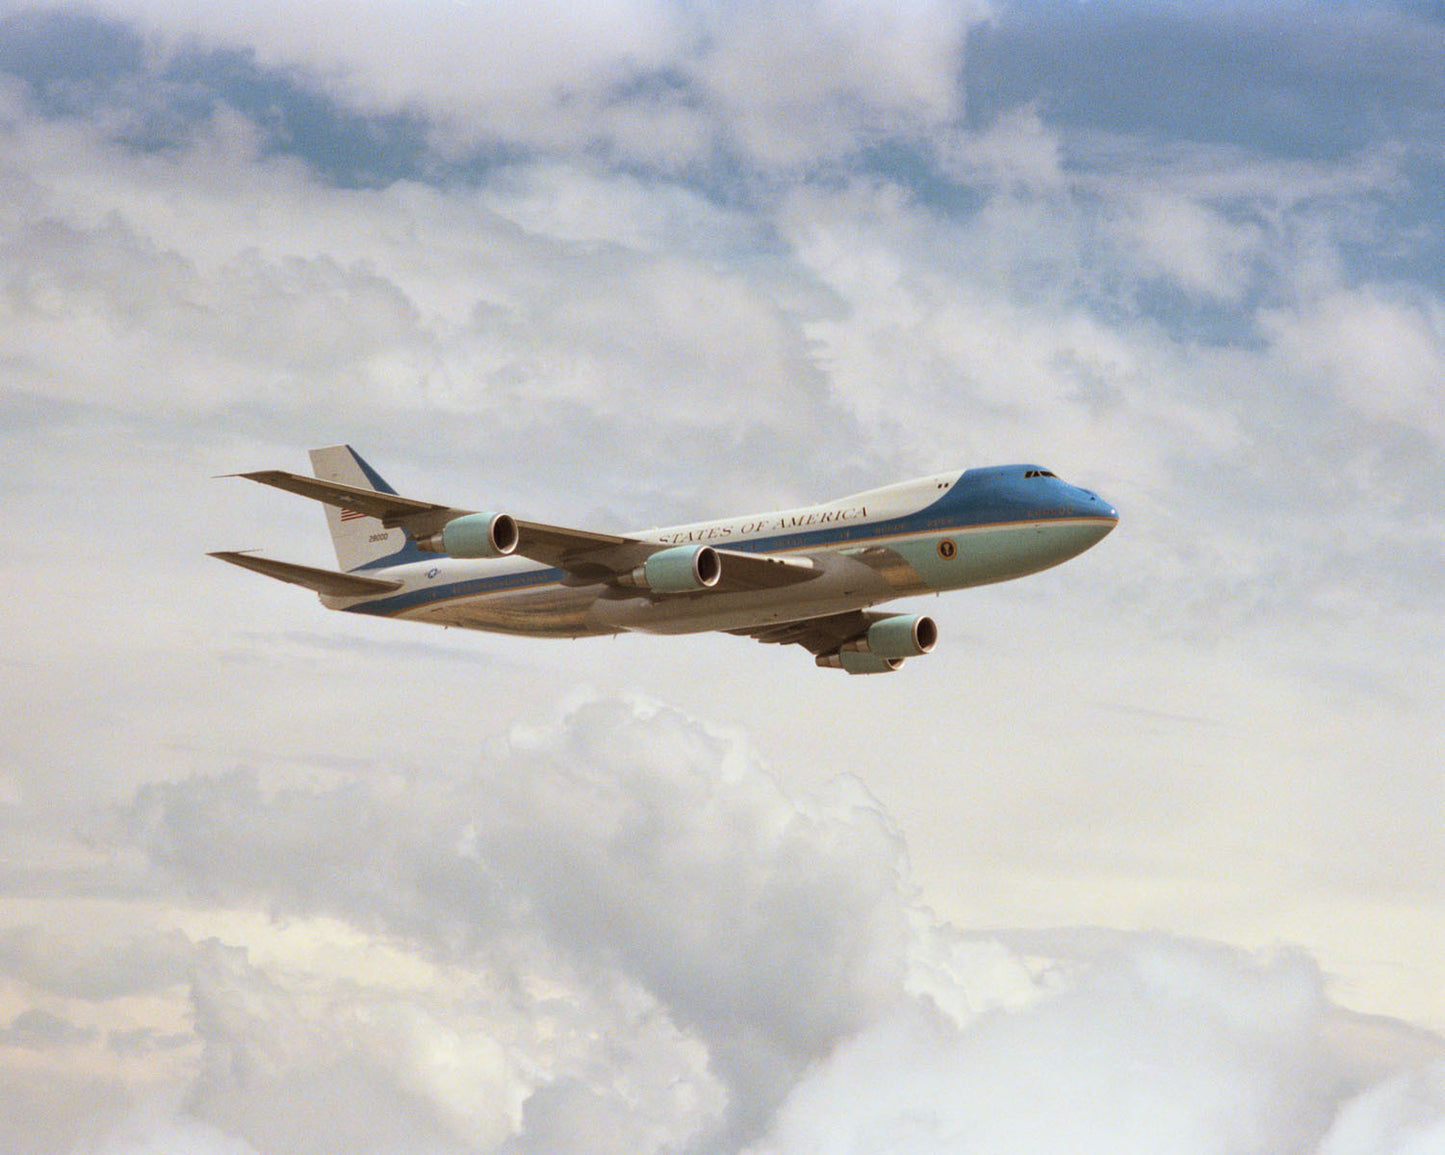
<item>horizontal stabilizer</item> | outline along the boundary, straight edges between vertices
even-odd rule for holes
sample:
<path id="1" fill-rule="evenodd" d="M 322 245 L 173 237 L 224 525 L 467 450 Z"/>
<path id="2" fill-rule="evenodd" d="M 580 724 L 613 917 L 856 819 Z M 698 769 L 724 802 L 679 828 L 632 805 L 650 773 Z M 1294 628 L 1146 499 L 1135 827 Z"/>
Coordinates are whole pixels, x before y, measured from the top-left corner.
<path id="1" fill-rule="evenodd" d="M 302 586 L 318 593 L 336 596 L 364 596 L 385 593 L 401 588 L 402 582 L 365 577 L 254 556 L 246 551 L 211 552 L 210 556 L 291 584 Z"/>

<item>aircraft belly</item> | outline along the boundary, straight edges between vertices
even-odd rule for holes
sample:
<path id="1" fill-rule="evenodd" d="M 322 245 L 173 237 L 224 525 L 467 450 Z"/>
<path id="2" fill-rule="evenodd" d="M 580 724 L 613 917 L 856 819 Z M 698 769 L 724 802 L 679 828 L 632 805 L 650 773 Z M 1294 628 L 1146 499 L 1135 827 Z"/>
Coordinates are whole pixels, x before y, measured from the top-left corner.
<path id="1" fill-rule="evenodd" d="M 838 555 L 814 556 L 823 571 L 816 579 L 786 588 L 728 593 L 708 591 L 660 598 L 640 596 L 598 598 L 587 615 L 596 632 L 634 631 L 664 634 L 735 630 L 800 620 L 858 609 L 898 596 L 899 590 L 872 566 Z"/>
<path id="2" fill-rule="evenodd" d="M 588 622 L 588 610 L 596 595 L 596 587 L 575 588 L 555 584 L 525 590 L 504 591 L 454 599 L 408 612 L 401 616 L 434 624 L 518 635 L 567 638 L 615 633 L 615 629 L 597 629 Z"/>

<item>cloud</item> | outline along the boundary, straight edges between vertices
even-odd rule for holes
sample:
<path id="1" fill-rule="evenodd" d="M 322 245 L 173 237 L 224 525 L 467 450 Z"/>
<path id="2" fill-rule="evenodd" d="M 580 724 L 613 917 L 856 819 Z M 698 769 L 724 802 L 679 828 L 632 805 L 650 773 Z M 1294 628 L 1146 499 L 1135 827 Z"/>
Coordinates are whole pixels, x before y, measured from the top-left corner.
<path id="1" fill-rule="evenodd" d="M 517 445 L 543 444 L 580 470 L 620 479 L 601 490 L 627 494 L 637 461 L 656 462 L 660 477 L 635 496 L 638 518 L 698 516 L 703 481 L 724 481 L 757 508 L 780 504 L 778 485 L 817 473 L 817 447 L 860 442 L 848 408 L 831 395 L 795 312 L 817 292 L 807 279 L 773 261 L 759 268 L 746 253 L 759 236 L 756 222 L 682 189 L 662 201 L 628 176 L 600 178 L 562 166 L 528 168 L 485 194 L 405 184 L 337 195 L 281 157 L 264 158 L 258 134 L 233 114 L 218 114 L 174 153 L 137 153 L 105 143 L 95 126 L 22 117 L 7 127 L 17 160 L 9 174 L 20 210 L 0 239 L 0 257 L 13 271 L 0 350 L 24 396 L 49 398 L 52 420 L 73 423 L 112 414 L 131 424 L 185 411 L 201 438 L 210 425 L 273 435 L 277 423 L 347 431 L 353 441 L 397 446 L 413 436 L 426 452 L 511 454 Z M 773 455 L 779 469 L 766 479 L 725 451 L 741 444 Z M 766 415 L 785 412 L 810 431 L 799 444 Z M 77 179 L 97 150 L 108 154 L 105 179 Z M 560 186 L 576 206 L 571 218 L 555 204 Z M 147 365 L 146 373 L 115 373 L 116 366 Z M 259 218 L 245 206 L 254 198 L 268 206 Z"/>
<path id="2" fill-rule="evenodd" d="M 0 1046 L 17 1047 L 39 1050 L 74 1046 L 90 1042 L 96 1035 L 95 1029 L 78 1027 L 68 1021 L 40 1008 L 32 1007 L 16 1015 L 9 1025 L 0 1029 Z"/>
<path id="3" fill-rule="evenodd" d="M 262 1155 L 251 1144 L 208 1125 L 183 1117 L 158 1117 L 152 1112 L 137 1115 L 93 1148 L 94 1155 Z"/>
<path id="4" fill-rule="evenodd" d="M 355 1151 L 438 1152 L 459 1150 L 428 1099 L 412 1094 L 380 1064 L 385 1044 L 401 1041 L 393 1036 L 372 1040 L 372 1048 L 356 1048 L 347 1024 L 302 1013 L 297 994 L 248 964 L 244 951 L 210 942 L 202 948 L 191 992 L 197 1034 L 204 1044 L 203 1069 L 186 1102 L 189 1113 L 217 1125 L 229 1135 L 242 1134 L 260 1150 L 320 1153 Z M 473 1108 L 479 1116 L 492 1113 L 499 1104 L 489 1100 L 483 1084 L 474 1088 Z"/>
<path id="5" fill-rule="evenodd" d="M 202 1065 L 185 1098 L 187 1115 L 269 1152 L 372 1150 L 867 1150 L 885 1138 L 917 1151 L 950 1149 L 966 1134 L 979 1150 L 1006 1152 L 1052 1144 L 1091 1149 L 1307 1151 L 1330 1132 L 1336 1112 L 1406 1065 L 1427 1073 L 1442 1044 L 1385 1024 L 1356 1046 L 1314 960 L 1296 949 L 1263 956 L 1161 934 L 962 934 L 917 902 L 900 834 L 875 798 L 848 776 L 809 796 L 786 795 L 744 740 L 640 696 L 584 695 L 552 717 L 514 727 L 507 745 L 468 767 L 434 767 L 425 775 L 264 789 L 251 773 L 143 787 L 117 814 L 105 844 L 144 851 L 155 897 L 186 893 L 206 908 L 265 909 L 306 941 L 308 921 L 330 918 L 429 960 L 432 977 L 415 985 L 348 975 L 319 952 L 266 948 L 268 962 L 214 939 L 201 945 L 188 986 Z"/>
<path id="6" fill-rule="evenodd" d="M 122 405 L 130 414 L 173 405 L 287 424 L 370 421 L 389 440 L 403 414 L 417 444 L 461 455 L 543 440 L 589 477 L 645 463 L 665 475 L 646 497 L 684 490 L 675 507 L 645 514 L 670 520 L 703 515 L 692 478 L 709 475 L 759 506 L 784 502 L 822 468 L 853 489 L 901 468 L 1006 452 L 1020 427 L 1084 465 L 1128 460 L 1127 485 L 1147 494 L 1188 464 L 1243 450 L 1277 422 L 1311 421 L 1322 437 L 1383 405 L 1373 369 L 1340 340 L 1384 333 L 1381 314 L 1321 347 L 1310 337 L 1349 294 L 1362 239 L 1380 232 L 1381 198 L 1408 201 L 1412 153 L 1387 140 L 1327 162 L 1184 139 L 1153 145 L 1084 133 L 1049 105 L 1014 105 L 972 131 L 955 115 L 963 27 L 983 14 L 923 7 L 887 15 L 822 4 L 808 15 L 765 5 L 726 21 L 708 9 L 675 17 L 643 63 L 607 34 L 594 43 L 598 74 L 639 68 L 654 80 L 555 107 L 551 88 L 526 97 L 574 131 L 622 108 L 665 103 L 711 119 L 713 143 L 669 166 L 598 160 L 595 143 L 554 143 L 517 121 L 518 153 L 474 171 L 449 170 L 439 153 L 368 189 L 334 189 L 310 143 L 291 132 L 288 145 L 249 103 L 202 102 L 169 149 L 136 150 L 101 119 L 37 117 L 18 96 L 11 126 L 17 218 L 6 251 L 19 276 L 4 351 L 32 392 Z M 381 68 L 368 22 L 329 47 L 281 13 L 150 14 L 176 43 L 237 43 L 268 29 L 260 88 L 285 82 L 296 92 Z M 1394 316 L 1411 382 L 1426 380 L 1437 342 L 1432 293 L 1416 294 L 1420 321 Z M 1337 404 L 1321 409 L 1300 397 L 1301 349 L 1336 350 Z M 725 133 L 784 137 L 742 149 L 768 177 L 744 192 L 711 158 Z M 1392 416 L 1437 427 L 1427 390 L 1394 384 Z M 120 390 L 106 365 L 163 364 L 165 371 Z M 731 462 L 744 447 L 773 461 L 771 489 Z M 827 179 L 780 180 L 795 165 L 783 145 L 815 158 Z M 646 22 L 653 10 L 619 5 L 605 15 L 614 31 Z M 200 55 L 192 84 L 224 86 L 227 68 Z M 810 47 L 796 68 L 755 70 L 805 39 Z M 1253 485 L 1266 464 L 1243 459 L 1234 475 Z M 446 53 L 467 39 L 450 33 L 425 50 Z M 675 30 L 692 19 L 711 31 L 701 39 Z M 933 413 L 922 435 L 908 414 Z M 598 446 L 627 446 L 624 462 Z M 132 51 L 126 68 L 153 68 Z"/>
<path id="7" fill-rule="evenodd" d="M 123 826 L 175 884 L 207 902 L 264 904 L 279 916 L 337 915 L 362 927 L 403 936 L 439 959 L 464 960 L 504 948 L 510 935 L 539 936 L 547 948 L 590 983 L 633 985 L 666 1016 L 706 1044 L 710 1067 L 729 1089 L 733 1128 L 752 1129 L 789 1081 L 898 992 L 907 927 L 900 844 L 876 804 L 856 783 L 842 782 L 832 799 L 801 806 L 784 795 L 734 738 L 711 733 L 677 712 L 643 700 L 597 699 L 578 704 L 549 731 L 516 733 L 511 753 L 474 777 L 398 783 L 379 792 L 357 784 L 321 792 L 288 790 L 267 798 L 249 773 L 141 790 Z"/>
<path id="8" fill-rule="evenodd" d="M 80 918 L 74 918 L 63 928 L 20 924 L 0 930 L 0 970 L 45 991 L 69 997 L 97 1001 L 161 989 L 183 982 L 188 973 L 192 946 L 181 934 L 159 934 L 116 925 L 116 919 L 98 919 L 93 912 L 85 912 L 83 926 Z"/>
<path id="9" fill-rule="evenodd" d="M 909 1151 L 971 1150 L 1005 1152 L 1058 1148 L 1080 1151 L 1307 1151 L 1326 1129 L 1348 1067 L 1322 1041 L 1324 1001 L 1318 971 L 1307 957 L 1290 953 L 1262 962 L 1210 945 L 1139 936 L 1058 975 L 1054 990 L 1021 1011 L 991 1013 L 961 1024 L 921 1003 L 872 1025 L 794 1089 L 770 1139 L 753 1151 L 868 1151 L 884 1140 Z"/>
<path id="10" fill-rule="evenodd" d="M 1425 1069 L 1397 1076 L 1361 1095 L 1346 1105 L 1319 1150 L 1319 1155 L 1364 1155 L 1368 1152 L 1387 1152 L 1393 1155 L 1427 1155 L 1445 1145 L 1445 1063 L 1437 1063 Z"/>
<path id="11" fill-rule="evenodd" d="M 94 7 L 103 16 L 34 12 L 11 16 L 0 39 L 0 65 L 21 76 L 52 109 L 89 110 L 107 99 L 130 106 L 136 136 L 172 139 L 180 121 L 164 107 L 210 110 L 226 103 L 265 125 L 271 148 L 296 151 L 339 183 L 356 185 L 422 175 L 433 165 L 466 172 L 484 170 L 493 156 L 517 151 L 603 156 L 663 172 L 701 174 L 722 185 L 758 170 L 811 170 L 856 154 L 871 141 L 953 121 L 958 116 L 964 31 L 989 12 L 989 6 L 928 3 L 887 10 L 864 4 L 693 6 L 627 0 L 575 10 L 503 3 L 472 8 L 420 3 L 408 10 L 409 37 L 397 42 L 391 12 L 336 11 L 333 32 L 317 38 L 314 25 L 277 6 L 221 4 L 187 13 L 164 5 L 124 3 Z M 56 76 L 54 43 L 86 44 Z M 157 86 L 170 100 L 154 100 Z"/>
<path id="12" fill-rule="evenodd" d="M 1445 440 L 1445 408 L 1438 386 L 1445 363 L 1445 302 L 1431 294 L 1404 294 L 1379 286 L 1365 286 L 1353 291 L 1342 289 L 1313 300 L 1291 316 L 1273 314 L 1266 319 L 1274 331 L 1276 350 L 1295 372 L 1316 382 L 1334 385 L 1354 411 L 1366 420 L 1408 425 L 1437 440 Z"/>
<path id="13" fill-rule="evenodd" d="M 988 12 L 985 5 L 919 3 L 890 8 L 845 2 L 799 5 L 758 5 L 741 14 L 725 7 L 710 12 L 708 45 L 695 66 L 704 92 L 727 125 L 728 141 L 747 162 L 765 169 L 804 170 L 858 153 L 863 145 L 895 135 L 912 136 L 955 121 L 959 111 L 963 32 Z"/>

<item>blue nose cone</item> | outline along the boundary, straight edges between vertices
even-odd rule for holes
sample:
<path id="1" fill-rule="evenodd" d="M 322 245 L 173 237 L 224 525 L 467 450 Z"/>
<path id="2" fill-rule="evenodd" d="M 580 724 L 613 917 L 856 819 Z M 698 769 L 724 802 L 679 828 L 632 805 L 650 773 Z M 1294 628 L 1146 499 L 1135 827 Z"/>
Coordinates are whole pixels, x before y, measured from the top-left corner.
<path id="1" fill-rule="evenodd" d="M 1073 499 L 1071 503 L 1077 516 L 1107 518 L 1117 523 L 1119 516 L 1117 509 L 1091 491 L 1078 487 L 1070 486 Z"/>

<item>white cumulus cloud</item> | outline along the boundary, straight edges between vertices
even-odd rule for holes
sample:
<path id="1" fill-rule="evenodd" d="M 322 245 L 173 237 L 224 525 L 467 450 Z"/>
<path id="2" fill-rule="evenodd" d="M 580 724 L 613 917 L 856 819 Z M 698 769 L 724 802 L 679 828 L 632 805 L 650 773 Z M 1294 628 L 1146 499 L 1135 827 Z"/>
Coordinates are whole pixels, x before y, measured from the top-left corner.
<path id="1" fill-rule="evenodd" d="M 96 845 L 143 853 L 148 902 L 198 901 L 202 908 L 269 911 L 285 935 L 250 934 L 251 946 L 209 939 L 196 948 L 186 984 L 199 1057 L 190 1083 L 176 1086 L 176 1126 L 200 1124 L 266 1152 L 639 1151 L 1020 1151 L 1040 1149 L 1242 1152 L 1384 1151 L 1403 1131 L 1439 1125 L 1438 1103 L 1428 1092 L 1442 1042 L 1385 1022 L 1366 1029 L 1332 1004 L 1324 974 L 1300 949 L 1262 955 L 1157 933 L 963 933 L 918 901 L 901 835 L 881 805 L 850 776 L 802 797 L 785 793 L 745 740 L 639 695 L 591 694 L 513 731 L 505 748 L 427 775 L 351 778 L 329 785 L 263 787 L 251 773 L 147 786 L 92 835 Z M 304 944 L 329 920 L 426 963 L 422 969 L 351 968 Z M 83 1043 L 75 1028 L 37 1019 L 18 1024 L 54 1046 Z M 166 1150 L 176 1131 L 159 1128 L 149 1149 Z"/>

